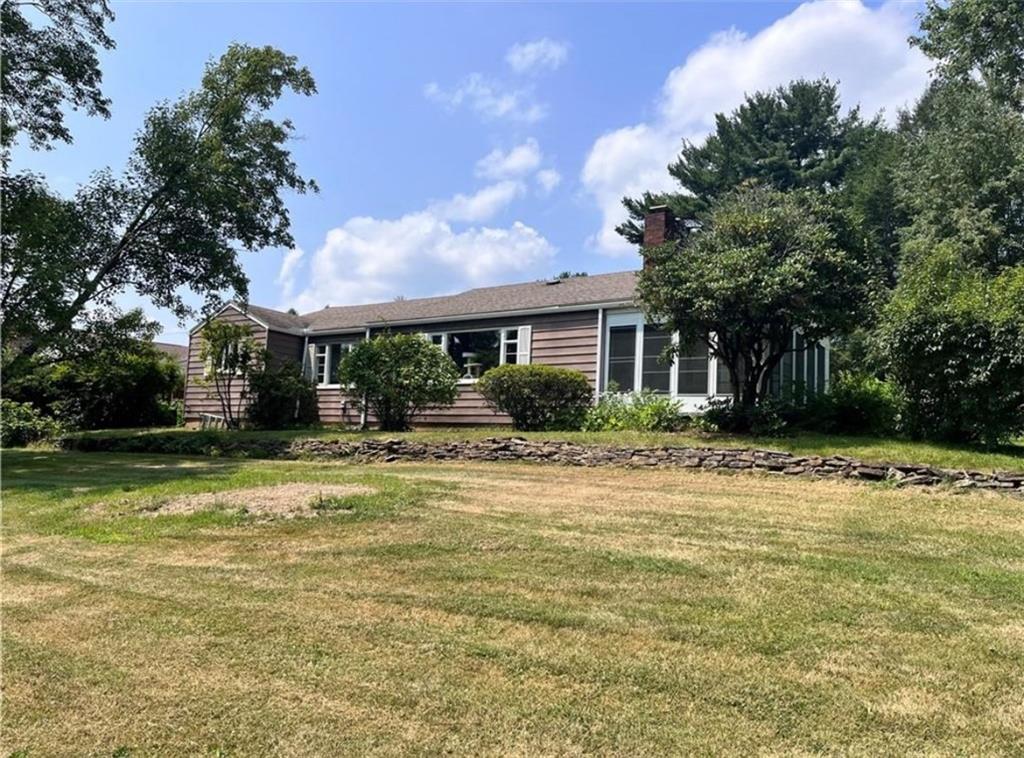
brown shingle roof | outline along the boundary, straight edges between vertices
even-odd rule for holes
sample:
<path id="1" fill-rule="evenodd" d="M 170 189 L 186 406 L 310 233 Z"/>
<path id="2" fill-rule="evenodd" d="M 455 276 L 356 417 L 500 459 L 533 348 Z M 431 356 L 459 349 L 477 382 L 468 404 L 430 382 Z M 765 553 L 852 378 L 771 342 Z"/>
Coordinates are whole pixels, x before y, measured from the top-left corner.
<path id="1" fill-rule="evenodd" d="M 426 320 L 442 320 L 449 318 L 537 309 L 568 307 L 592 304 L 633 301 L 635 291 L 635 271 L 612 273 L 550 281 L 539 281 L 474 289 L 448 296 L 402 300 L 373 304 L 324 308 L 301 316 L 312 331 L 329 331 L 362 328 L 366 326 Z"/>
<path id="2" fill-rule="evenodd" d="M 243 310 L 273 329 L 282 330 L 300 330 L 308 326 L 307 321 L 300 316 L 263 307 L 249 304 Z"/>
<path id="3" fill-rule="evenodd" d="M 441 321 L 450 318 L 538 309 L 580 306 L 590 304 L 632 302 L 635 292 L 635 270 L 614 273 L 478 288 L 452 295 L 360 305 L 328 307 L 298 316 L 260 306 L 248 305 L 244 310 L 274 330 L 295 331 L 307 328 L 314 332 L 354 330 L 372 326 L 430 320 Z"/>
<path id="4" fill-rule="evenodd" d="M 172 358 L 185 368 L 187 363 L 189 350 L 188 346 L 171 343 L 159 342 L 154 341 L 152 344 L 157 350 L 166 354 Z"/>

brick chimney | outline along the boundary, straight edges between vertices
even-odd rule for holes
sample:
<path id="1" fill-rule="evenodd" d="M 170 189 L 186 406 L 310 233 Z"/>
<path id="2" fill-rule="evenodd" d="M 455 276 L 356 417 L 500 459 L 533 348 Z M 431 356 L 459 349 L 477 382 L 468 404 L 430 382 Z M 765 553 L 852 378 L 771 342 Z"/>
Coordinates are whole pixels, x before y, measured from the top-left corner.
<path id="1" fill-rule="evenodd" d="M 674 236 L 675 219 L 668 207 L 664 205 L 652 206 L 646 213 L 644 223 L 643 247 L 653 247 L 663 244 Z M 644 255 L 644 269 L 649 265 L 647 259 Z"/>

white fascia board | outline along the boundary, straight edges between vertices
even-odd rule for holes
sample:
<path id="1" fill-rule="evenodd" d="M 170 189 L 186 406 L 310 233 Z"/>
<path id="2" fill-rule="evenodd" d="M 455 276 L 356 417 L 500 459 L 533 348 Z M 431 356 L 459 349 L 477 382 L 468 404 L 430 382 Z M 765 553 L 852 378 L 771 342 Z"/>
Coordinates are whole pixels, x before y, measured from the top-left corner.
<path id="1" fill-rule="evenodd" d="M 201 329 L 209 320 L 212 320 L 223 314 L 228 308 L 233 309 L 248 319 L 265 329 L 281 333 L 291 334 L 297 336 L 303 336 L 309 331 L 305 329 L 287 329 L 275 327 L 270 325 L 250 312 L 243 309 L 234 302 L 229 302 L 215 313 L 189 331 L 190 336 Z"/>
<path id="2" fill-rule="evenodd" d="M 595 311 L 604 308 L 634 307 L 633 301 L 613 301 L 565 306 L 561 306 L 494 312 L 485 312 L 453 316 L 390 321 L 386 322 L 375 322 L 362 327 L 347 327 L 343 329 L 305 330 L 312 337 L 358 332 L 368 329 L 384 329 L 395 326 L 405 326 L 429 324 L 443 324 L 451 322 L 481 320 L 561 313 Z"/>

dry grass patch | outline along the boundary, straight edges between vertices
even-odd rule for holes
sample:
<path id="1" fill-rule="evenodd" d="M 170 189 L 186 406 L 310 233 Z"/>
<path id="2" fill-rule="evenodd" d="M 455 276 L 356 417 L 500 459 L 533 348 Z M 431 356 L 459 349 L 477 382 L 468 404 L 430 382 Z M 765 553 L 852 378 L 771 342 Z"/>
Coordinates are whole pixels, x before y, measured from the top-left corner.
<path id="1" fill-rule="evenodd" d="M 284 484 L 208 493 L 185 495 L 157 502 L 154 506 L 144 506 L 143 514 L 149 516 L 190 514 L 205 510 L 217 508 L 239 509 L 249 515 L 264 519 L 271 518 L 291 518 L 315 516 L 329 510 L 345 511 L 343 500 L 354 495 L 366 495 L 375 492 L 372 488 L 360 485 L 328 485 L 297 483 Z"/>

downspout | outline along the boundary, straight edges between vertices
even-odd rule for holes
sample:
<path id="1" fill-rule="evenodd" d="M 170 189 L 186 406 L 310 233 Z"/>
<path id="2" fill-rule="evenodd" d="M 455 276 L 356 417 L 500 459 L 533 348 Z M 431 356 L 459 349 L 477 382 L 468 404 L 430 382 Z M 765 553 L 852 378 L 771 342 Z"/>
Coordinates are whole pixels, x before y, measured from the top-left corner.
<path id="1" fill-rule="evenodd" d="M 596 405 L 599 401 L 601 393 L 602 373 L 603 362 L 602 359 L 603 339 L 604 323 L 604 308 L 599 308 L 597 318 L 597 342 L 595 374 L 595 383 L 594 404 Z"/>
<path id="2" fill-rule="evenodd" d="M 308 334 L 304 329 L 304 339 L 303 343 L 301 364 L 303 368 L 303 377 L 306 373 L 306 364 L 308 360 Z M 293 420 L 297 420 L 299 416 L 299 400 L 297 397 L 293 416 Z M 317 392 L 317 403 L 319 406 L 319 396 Z"/>
<path id="3" fill-rule="evenodd" d="M 361 404 L 360 425 L 361 429 L 366 429 L 367 423 L 366 395 L 364 392 Z M 371 337 L 371 329 L 368 325 L 365 330 L 365 338 L 368 342 Z"/>

